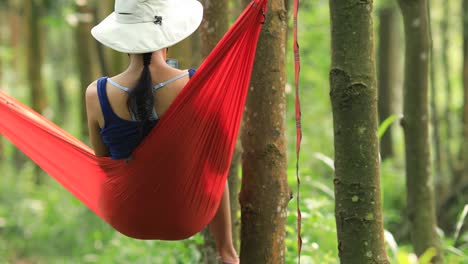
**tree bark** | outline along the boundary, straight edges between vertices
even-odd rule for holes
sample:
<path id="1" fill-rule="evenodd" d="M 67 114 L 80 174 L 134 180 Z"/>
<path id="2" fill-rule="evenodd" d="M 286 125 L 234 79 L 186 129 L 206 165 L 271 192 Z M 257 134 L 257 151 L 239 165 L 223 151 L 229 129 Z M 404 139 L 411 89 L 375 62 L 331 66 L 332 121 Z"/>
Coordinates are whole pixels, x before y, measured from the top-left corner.
<path id="1" fill-rule="evenodd" d="M 192 60 L 192 38 L 190 37 L 171 47 L 170 47 L 168 56 L 173 57 L 177 59 L 179 63 L 179 68 L 182 69 L 192 68 L 194 66 Z"/>
<path id="2" fill-rule="evenodd" d="M 25 52 L 21 52 L 24 50 L 22 43 L 25 42 L 22 38 L 25 34 L 24 35 L 25 28 L 21 22 L 22 16 L 20 16 L 21 10 L 25 8 L 14 0 L 8 0 L 9 10 L 8 18 L 9 22 L 9 45 L 11 48 L 13 54 L 13 58 L 10 63 L 11 69 L 11 73 L 15 82 L 19 83 L 26 79 L 23 75 L 24 70 L 19 67 L 23 64 L 21 62 L 24 56 L 20 56 Z M 19 171 L 23 166 L 24 162 L 26 161 L 26 157 L 19 149 L 15 147 L 12 156 L 15 169 Z"/>
<path id="3" fill-rule="evenodd" d="M 450 145 L 453 140 L 453 127 L 451 105 L 453 102 L 453 95 L 450 78 L 450 67 L 448 51 L 449 53 L 449 34 L 448 29 L 449 17 L 451 16 L 449 2 L 451 1 L 442 1 L 443 15 L 440 24 L 442 42 L 441 44 L 442 66 L 444 85 L 444 89 L 446 96 L 444 114 L 446 133 L 446 139 L 444 147 L 447 169 L 445 177 L 441 177 L 439 182 L 437 180 L 438 190 L 437 195 L 438 200 L 443 200 L 447 195 L 449 187 L 449 183 L 452 179 L 453 174 L 455 171 L 454 160 L 455 156 L 454 156 Z"/>
<path id="4" fill-rule="evenodd" d="M 79 3 L 81 4 L 76 4 L 76 8 L 78 19 L 78 23 L 75 30 L 76 46 L 76 53 L 75 55 L 79 70 L 80 87 L 84 90 L 81 93 L 80 105 L 81 123 L 81 137 L 84 138 L 88 135 L 87 126 L 87 120 L 85 102 L 85 90 L 89 84 L 93 81 L 96 74 L 96 68 L 92 58 L 92 56 L 96 53 L 92 51 L 95 49 L 96 45 L 90 35 L 90 31 L 93 25 L 93 13 L 86 0 Z"/>
<path id="5" fill-rule="evenodd" d="M 399 63 L 399 42 L 399 30 L 397 17 L 398 15 L 397 10 L 394 6 L 382 8 L 379 13 L 380 21 L 379 33 L 378 68 L 378 105 L 379 121 L 381 123 L 391 115 L 396 114 L 396 110 L 394 106 L 395 94 L 395 90 L 398 89 Z M 381 139 L 380 144 L 380 152 L 382 160 L 393 157 L 394 153 L 392 134 L 392 127 L 390 126 Z"/>
<path id="6" fill-rule="evenodd" d="M 201 57 L 205 59 L 228 29 L 228 0 L 201 0 L 204 7 L 204 19 L 201 24 L 199 30 L 201 42 Z"/>
<path id="7" fill-rule="evenodd" d="M 342 264 L 389 263 L 386 253 L 384 241 L 379 170 L 379 163 L 377 101 L 376 76 L 374 62 L 372 1 L 360 1 L 352 4 L 347 1 L 330 0 L 332 47 L 332 68 L 330 74 L 331 89 L 330 94 L 332 104 L 334 124 L 335 162 L 335 176 L 334 180 L 336 205 L 335 209 L 339 256 Z"/>
<path id="8" fill-rule="evenodd" d="M 103 75 L 109 76 L 113 76 L 123 71 L 128 64 L 129 60 L 127 54 L 116 51 L 106 47 L 97 42 L 93 42 L 97 45 L 96 54 L 99 60 L 101 71 Z M 114 0 L 100 0 L 94 10 L 89 9 L 89 11 L 93 11 L 95 21 L 94 23 L 96 24 L 105 18 L 109 15 L 114 11 Z M 92 4 L 88 4 L 89 7 Z"/>
<path id="9" fill-rule="evenodd" d="M 9 12 L 8 16 L 10 28 L 9 31 L 9 35 L 10 39 L 9 43 L 13 53 L 13 58 L 16 58 L 11 60 L 11 67 L 15 75 L 15 79 L 21 79 L 23 76 L 19 76 L 22 71 L 19 66 L 21 65 L 20 60 L 22 52 L 20 51 L 23 49 L 21 43 L 22 41 L 21 36 L 24 35 L 23 32 L 24 28 L 21 26 L 22 22 L 21 23 L 20 9 L 25 7 L 14 1 L 10 0 L 8 1 L 9 7 Z"/>
<path id="10" fill-rule="evenodd" d="M 32 109 L 41 114 L 46 108 L 48 104 L 44 87 L 42 81 L 42 73 L 41 75 L 43 59 L 42 37 L 44 33 L 40 20 L 40 12 L 41 8 L 37 1 L 28 1 L 24 4 L 26 21 L 26 41 L 27 45 L 26 44 L 27 65 L 27 72 L 30 90 L 30 101 Z"/>
<path id="11" fill-rule="evenodd" d="M 40 3 L 37 1 L 27 1 L 24 4 L 24 9 L 26 21 L 25 25 L 26 29 L 26 41 L 27 45 L 25 46 L 27 59 L 27 73 L 30 96 L 30 105 L 33 110 L 41 114 L 46 110 L 48 103 L 46 92 L 43 83 L 42 73 L 43 57 L 43 37 L 45 33 L 40 20 L 40 13 L 42 9 Z M 40 176 L 40 172 L 39 167 L 34 166 L 35 184 L 41 184 L 42 180 Z"/>
<path id="12" fill-rule="evenodd" d="M 440 125 L 439 112 L 437 102 L 436 75 L 433 39 L 432 28 L 429 23 L 430 45 L 430 95 L 431 93 L 430 102 L 432 127 L 433 127 L 432 139 L 434 155 L 435 182 L 436 194 L 441 186 L 438 182 L 442 181 L 442 177 L 445 177 L 442 173 L 442 160 L 441 137 Z M 431 12 L 430 9 L 428 13 L 429 21 L 431 21 Z M 439 203 L 442 201 L 436 199 Z"/>
<path id="13" fill-rule="evenodd" d="M 240 259 L 241 263 L 284 263 L 285 257 L 285 228 L 287 213 L 287 207 L 291 191 L 287 182 L 287 173 L 285 131 L 285 62 L 285 52 L 287 17 L 283 0 L 270 0 L 265 22 L 259 40 L 249 93 L 247 100 L 241 137 L 243 151 L 242 160 L 243 177 L 240 196 L 241 210 L 241 242 Z"/>
<path id="14" fill-rule="evenodd" d="M 228 0 L 202 0 L 201 2 L 204 8 L 204 18 L 198 30 L 200 41 L 200 50 L 201 60 L 204 60 L 209 54 L 228 29 Z M 216 263 L 218 255 L 217 256 L 216 245 L 212 235 L 206 228 L 202 233 L 205 240 L 203 251 L 204 263 Z M 232 190 L 232 186 L 229 186 L 231 194 L 237 194 L 237 190 Z M 236 203 L 239 199 L 231 199 L 230 203 Z"/>
<path id="15" fill-rule="evenodd" d="M 463 107 L 463 142 L 462 146 L 463 160 L 464 165 L 462 175 L 462 180 L 457 182 L 463 182 L 464 184 L 468 184 L 468 0 L 463 0 L 463 11 L 462 15 L 463 23 L 463 92 L 464 96 Z"/>
<path id="16" fill-rule="evenodd" d="M 8 13 L 10 10 L 10 6 L 9 8 L 8 3 L 4 3 L 5 6 L 0 6 L 4 9 L 0 11 L 0 31 L 3 32 L 7 32 L 9 29 L 8 17 Z M 3 73 L 4 58 L 0 56 L 0 89 L 4 89 L 4 71 Z M 4 137 L 0 135 L 0 162 L 5 159 L 4 146 Z M 5 37 L 5 33 L 0 36 L 0 45 L 3 46 L 7 46 L 8 39 Z M 8 33 L 11 34 L 11 32 Z"/>
<path id="17" fill-rule="evenodd" d="M 407 209 L 411 232 L 411 239 L 415 251 L 418 257 L 431 247 L 437 249 L 437 255 L 432 259 L 432 263 L 443 263 L 440 241 L 436 231 L 436 221 L 433 186 L 431 177 L 430 154 L 428 131 L 428 71 L 429 37 L 428 4 L 426 0 L 398 0 L 403 14 L 405 33 L 405 43 L 406 47 L 405 56 L 404 103 L 404 117 L 402 121 L 405 137 L 407 197 Z"/>

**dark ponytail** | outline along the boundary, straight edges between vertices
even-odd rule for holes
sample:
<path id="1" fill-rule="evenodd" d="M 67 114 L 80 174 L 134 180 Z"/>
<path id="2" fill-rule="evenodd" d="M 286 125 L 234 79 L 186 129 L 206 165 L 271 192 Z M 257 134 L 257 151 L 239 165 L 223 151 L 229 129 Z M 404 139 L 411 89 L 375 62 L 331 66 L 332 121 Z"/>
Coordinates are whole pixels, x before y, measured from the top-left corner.
<path id="1" fill-rule="evenodd" d="M 152 53 L 144 53 L 143 56 L 143 61 L 144 67 L 139 80 L 135 88 L 130 91 L 127 103 L 130 110 L 135 116 L 136 120 L 141 121 L 141 134 L 146 135 L 151 129 L 151 118 L 153 114 L 154 105 L 154 101 L 152 91 L 152 80 L 150 72 L 149 66 L 151 62 Z"/>

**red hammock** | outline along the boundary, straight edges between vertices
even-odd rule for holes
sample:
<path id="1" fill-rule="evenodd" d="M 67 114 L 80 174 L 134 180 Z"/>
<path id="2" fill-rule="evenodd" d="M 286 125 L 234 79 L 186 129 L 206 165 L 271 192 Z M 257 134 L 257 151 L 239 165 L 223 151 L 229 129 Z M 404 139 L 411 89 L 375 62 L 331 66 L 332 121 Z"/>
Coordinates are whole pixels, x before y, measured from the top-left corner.
<path id="1" fill-rule="evenodd" d="M 254 0 L 246 9 L 204 62 L 155 127 L 134 152 L 131 160 L 115 160 L 95 156 L 90 148 L 35 112 L 0 90 L 0 132 L 10 140 L 44 170 L 59 182 L 99 216 L 120 232 L 130 237 L 141 239 L 177 240 L 186 238 L 198 232 L 210 222 L 218 208 L 225 185 L 246 98 L 257 44 L 267 0 Z"/>

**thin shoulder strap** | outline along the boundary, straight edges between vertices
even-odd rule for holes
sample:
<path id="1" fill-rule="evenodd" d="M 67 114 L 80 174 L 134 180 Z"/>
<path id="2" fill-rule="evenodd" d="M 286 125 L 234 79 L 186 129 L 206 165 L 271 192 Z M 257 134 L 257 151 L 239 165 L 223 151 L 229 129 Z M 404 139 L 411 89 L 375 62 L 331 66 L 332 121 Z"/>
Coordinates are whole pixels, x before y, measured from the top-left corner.
<path id="1" fill-rule="evenodd" d="M 107 79 L 109 83 L 118 88 L 128 93 L 130 89 L 119 84 L 115 82 L 109 78 Z"/>
<path id="2" fill-rule="evenodd" d="M 190 74 L 190 72 L 188 71 L 186 72 L 185 72 L 164 82 L 157 84 L 153 87 L 153 92 L 154 92 L 159 89 L 165 86 L 170 83 L 180 79 Z"/>
<path id="3" fill-rule="evenodd" d="M 103 115 L 104 119 L 105 126 L 110 121 L 109 118 L 111 118 L 115 115 L 111 107 L 107 94 L 106 89 L 107 77 L 103 77 L 98 80 L 97 85 L 98 97 Z"/>

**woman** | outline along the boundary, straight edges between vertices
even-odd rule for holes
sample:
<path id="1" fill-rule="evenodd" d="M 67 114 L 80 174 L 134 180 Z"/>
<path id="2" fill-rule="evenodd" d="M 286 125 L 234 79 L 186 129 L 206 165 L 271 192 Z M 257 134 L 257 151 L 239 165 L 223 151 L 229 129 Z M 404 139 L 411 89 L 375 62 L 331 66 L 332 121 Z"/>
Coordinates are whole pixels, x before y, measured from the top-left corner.
<path id="1" fill-rule="evenodd" d="M 201 4 L 195 0 L 164 1 L 160 0 L 116 0 L 115 11 L 98 25 L 92 29 L 91 33 L 101 43 L 115 50 L 129 54 L 130 62 L 128 68 L 121 73 L 111 78 L 103 77 L 88 86 L 86 93 L 86 102 L 90 140 L 97 156 L 109 156 L 115 159 L 126 159 L 155 125 L 195 72 L 194 70 L 181 70 L 170 67 L 166 62 L 167 56 L 167 48 L 192 34 L 201 23 L 203 11 Z M 226 186 L 220 206 L 213 220 L 209 225 L 215 239 L 219 256 L 223 263 L 239 263 L 231 237 L 231 230 L 228 188 Z"/>

